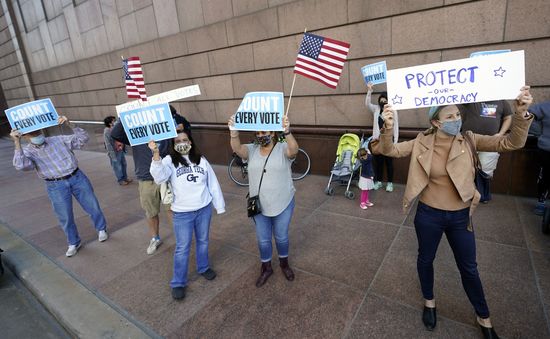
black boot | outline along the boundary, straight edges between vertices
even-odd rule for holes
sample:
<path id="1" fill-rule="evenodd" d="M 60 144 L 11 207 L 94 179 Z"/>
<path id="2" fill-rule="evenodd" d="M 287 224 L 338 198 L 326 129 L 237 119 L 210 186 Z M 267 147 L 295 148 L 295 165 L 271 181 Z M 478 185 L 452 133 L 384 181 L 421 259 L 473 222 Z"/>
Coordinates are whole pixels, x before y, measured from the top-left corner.
<path id="1" fill-rule="evenodd" d="M 432 308 L 424 306 L 423 314 L 422 319 L 425 326 L 427 330 L 432 331 L 436 326 L 437 321 L 436 308 L 434 307 Z"/>
<path id="2" fill-rule="evenodd" d="M 272 275 L 273 271 L 270 260 L 269 262 L 262 262 L 261 271 L 261 273 L 259 277 L 256 282 L 256 287 L 260 287 L 264 285 L 270 276 Z"/>
<path id="3" fill-rule="evenodd" d="M 499 338 L 495 331 L 493 327 L 488 327 L 482 326 L 480 323 L 479 327 L 480 326 L 483 336 L 486 339 L 499 339 Z"/>
<path id="4" fill-rule="evenodd" d="M 279 258 L 280 264 L 280 266 L 284 275 L 287 280 L 292 281 L 294 280 L 294 273 L 290 267 L 289 266 L 288 261 L 288 257 L 284 257 L 286 258 Z"/>

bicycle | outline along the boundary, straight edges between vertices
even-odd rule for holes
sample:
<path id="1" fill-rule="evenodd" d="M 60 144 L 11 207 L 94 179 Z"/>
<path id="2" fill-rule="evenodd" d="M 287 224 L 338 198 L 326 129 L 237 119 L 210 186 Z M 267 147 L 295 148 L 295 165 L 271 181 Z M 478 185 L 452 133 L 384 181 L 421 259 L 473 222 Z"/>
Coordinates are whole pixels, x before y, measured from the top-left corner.
<path id="1" fill-rule="evenodd" d="M 231 179 L 239 186 L 248 186 L 248 167 L 247 161 L 241 158 L 235 153 L 233 153 L 232 158 L 229 163 L 228 168 L 228 173 Z M 310 158 L 306 151 L 300 148 L 299 147 L 298 153 L 293 161 L 291 166 L 292 172 L 292 180 L 295 181 L 303 179 L 309 172 L 311 164 Z M 279 137 L 279 142 L 284 142 L 284 138 Z"/>

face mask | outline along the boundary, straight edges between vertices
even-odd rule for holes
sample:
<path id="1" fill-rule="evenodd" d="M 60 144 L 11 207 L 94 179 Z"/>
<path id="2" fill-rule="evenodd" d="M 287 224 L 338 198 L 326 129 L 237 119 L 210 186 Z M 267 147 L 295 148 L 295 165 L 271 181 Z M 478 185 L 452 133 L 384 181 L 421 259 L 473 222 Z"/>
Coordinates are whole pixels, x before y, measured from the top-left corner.
<path id="1" fill-rule="evenodd" d="M 442 122 L 442 126 L 440 129 L 444 132 L 449 135 L 454 136 L 458 134 L 461 128 L 462 123 L 461 119 L 457 119 L 459 120 L 451 121 L 446 121 Z"/>
<path id="2" fill-rule="evenodd" d="M 265 147 L 269 145 L 271 143 L 272 137 L 271 135 L 266 135 L 262 136 L 256 136 L 256 139 L 259 144 L 263 147 Z"/>
<path id="3" fill-rule="evenodd" d="M 35 137 L 31 137 L 30 140 L 31 143 L 37 145 L 42 145 L 45 141 L 45 136 L 42 134 L 39 135 Z"/>
<path id="4" fill-rule="evenodd" d="M 181 154 L 185 155 L 189 154 L 189 153 L 191 149 L 191 144 L 187 143 L 178 143 L 174 145 L 174 147 L 175 151 Z"/>

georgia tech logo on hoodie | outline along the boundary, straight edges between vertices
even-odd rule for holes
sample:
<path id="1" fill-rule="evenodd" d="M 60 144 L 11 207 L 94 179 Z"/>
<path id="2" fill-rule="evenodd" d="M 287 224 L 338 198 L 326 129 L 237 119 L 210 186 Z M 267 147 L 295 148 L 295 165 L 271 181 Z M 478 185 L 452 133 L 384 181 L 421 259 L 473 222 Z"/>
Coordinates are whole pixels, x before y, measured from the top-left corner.
<path id="1" fill-rule="evenodd" d="M 205 170 L 201 167 L 197 165 L 192 165 L 194 166 L 181 166 L 177 168 L 176 172 L 176 176 L 178 177 L 184 174 L 190 174 L 195 173 L 203 175 L 205 175 Z M 196 182 L 198 176 L 193 176 L 197 178 L 189 180 L 190 176 L 187 176 L 187 180 L 190 181 Z"/>

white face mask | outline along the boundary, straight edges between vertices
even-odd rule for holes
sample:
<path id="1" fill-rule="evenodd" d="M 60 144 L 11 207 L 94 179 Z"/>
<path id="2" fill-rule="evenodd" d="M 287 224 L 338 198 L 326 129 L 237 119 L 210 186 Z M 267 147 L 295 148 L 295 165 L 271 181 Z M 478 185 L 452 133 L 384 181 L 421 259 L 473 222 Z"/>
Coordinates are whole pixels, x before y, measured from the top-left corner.
<path id="1" fill-rule="evenodd" d="M 188 155 L 191 149 L 191 145 L 189 142 L 185 142 L 183 143 L 178 143 L 174 145 L 174 150 L 179 153 L 183 155 Z"/>

